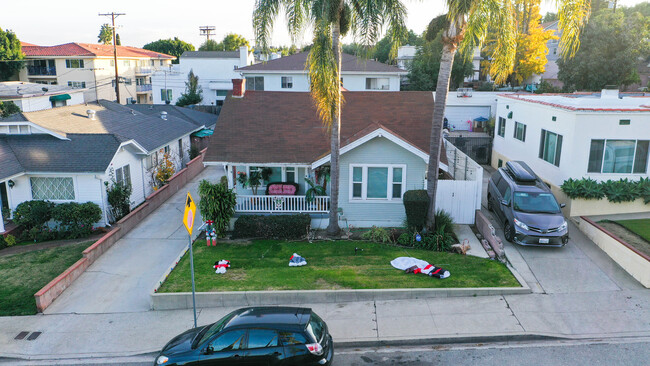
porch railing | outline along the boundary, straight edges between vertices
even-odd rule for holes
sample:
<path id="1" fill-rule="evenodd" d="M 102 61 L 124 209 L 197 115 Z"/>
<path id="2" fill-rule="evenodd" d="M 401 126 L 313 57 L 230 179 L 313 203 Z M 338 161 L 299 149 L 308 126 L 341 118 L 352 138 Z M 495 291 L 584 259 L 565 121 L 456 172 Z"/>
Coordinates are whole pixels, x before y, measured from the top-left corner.
<path id="1" fill-rule="evenodd" d="M 318 196 L 311 202 L 307 202 L 305 196 L 282 196 L 250 195 L 238 195 L 235 210 L 237 212 L 283 213 L 323 213 L 329 211 L 330 196 Z"/>

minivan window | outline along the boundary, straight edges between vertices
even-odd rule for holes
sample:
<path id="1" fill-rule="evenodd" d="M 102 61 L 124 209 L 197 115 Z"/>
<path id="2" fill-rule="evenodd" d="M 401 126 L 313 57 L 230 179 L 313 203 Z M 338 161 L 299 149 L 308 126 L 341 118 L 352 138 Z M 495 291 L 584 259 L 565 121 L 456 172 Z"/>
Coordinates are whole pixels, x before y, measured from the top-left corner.
<path id="1" fill-rule="evenodd" d="M 514 210 L 527 213 L 558 213 L 560 209 L 554 197 L 551 193 L 533 192 L 515 192 L 514 195 L 513 206 Z"/>
<path id="2" fill-rule="evenodd" d="M 507 181 L 504 179 L 501 179 L 497 185 L 497 188 L 503 198 L 505 196 L 507 188 L 509 188 Z"/>
<path id="3" fill-rule="evenodd" d="M 503 200 L 504 200 L 508 203 L 510 203 L 511 197 L 511 190 L 508 186 L 503 196 Z"/>
<path id="4" fill-rule="evenodd" d="M 324 330 L 324 326 L 323 322 L 316 314 L 312 313 L 310 321 L 307 326 L 307 330 L 310 335 L 319 343 L 322 339 Z"/>

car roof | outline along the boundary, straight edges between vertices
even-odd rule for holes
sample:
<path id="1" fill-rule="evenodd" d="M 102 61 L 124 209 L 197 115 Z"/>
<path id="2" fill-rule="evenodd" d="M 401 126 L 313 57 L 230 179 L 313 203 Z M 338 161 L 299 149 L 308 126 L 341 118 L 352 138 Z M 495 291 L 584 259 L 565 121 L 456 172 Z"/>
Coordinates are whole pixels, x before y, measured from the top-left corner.
<path id="1" fill-rule="evenodd" d="M 304 329 L 309 321 L 312 312 L 310 308 L 288 307 L 250 307 L 237 310 L 229 322 L 225 326 L 223 330 L 236 327 L 247 327 L 251 325 L 260 326 L 276 326 Z"/>
<path id="2" fill-rule="evenodd" d="M 513 179 L 503 167 L 498 169 L 498 170 L 503 178 L 512 186 L 514 191 L 529 192 L 551 192 L 551 190 L 542 180 L 538 178 L 535 184 L 525 183 L 521 184 L 517 180 Z"/>

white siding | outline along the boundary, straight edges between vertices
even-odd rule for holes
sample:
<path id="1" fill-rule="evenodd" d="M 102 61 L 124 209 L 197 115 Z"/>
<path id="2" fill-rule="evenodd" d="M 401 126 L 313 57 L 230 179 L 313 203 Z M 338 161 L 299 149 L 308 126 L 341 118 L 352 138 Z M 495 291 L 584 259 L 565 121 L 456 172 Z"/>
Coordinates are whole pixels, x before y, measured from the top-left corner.
<path id="1" fill-rule="evenodd" d="M 104 181 L 111 182 L 111 169 L 113 169 L 113 175 L 115 170 L 127 165 L 129 165 L 132 186 L 131 205 L 133 208 L 143 202 L 145 198 L 145 191 L 143 183 L 142 165 L 144 155 L 136 153 L 132 147 L 121 147 L 113 158 L 104 176 Z M 104 192 L 105 200 L 106 196 Z"/>
<path id="2" fill-rule="evenodd" d="M 264 91 L 270 91 L 309 92 L 309 78 L 307 72 L 271 72 L 257 71 L 255 72 L 248 72 L 242 73 L 245 78 L 260 77 L 264 77 Z M 400 91 L 400 78 L 398 74 L 384 73 L 347 73 L 343 72 L 341 76 L 343 80 L 343 87 L 349 91 L 374 91 L 366 89 L 366 78 L 389 78 L 390 89 L 385 91 Z M 293 79 L 293 89 L 282 88 L 281 79 L 284 76 L 291 76 Z"/>

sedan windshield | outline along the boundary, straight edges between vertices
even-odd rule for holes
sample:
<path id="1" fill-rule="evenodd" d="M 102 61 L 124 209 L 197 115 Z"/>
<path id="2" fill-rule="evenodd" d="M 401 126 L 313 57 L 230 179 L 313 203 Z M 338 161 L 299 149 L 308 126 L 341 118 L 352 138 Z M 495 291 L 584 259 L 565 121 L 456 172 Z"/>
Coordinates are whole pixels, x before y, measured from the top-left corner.
<path id="1" fill-rule="evenodd" d="M 524 192 L 514 192 L 513 208 L 517 211 L 528 213 L 558 213 L 560 210 L 559 206 L 554 196 L 550 193 Z"/>

